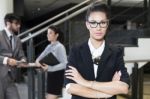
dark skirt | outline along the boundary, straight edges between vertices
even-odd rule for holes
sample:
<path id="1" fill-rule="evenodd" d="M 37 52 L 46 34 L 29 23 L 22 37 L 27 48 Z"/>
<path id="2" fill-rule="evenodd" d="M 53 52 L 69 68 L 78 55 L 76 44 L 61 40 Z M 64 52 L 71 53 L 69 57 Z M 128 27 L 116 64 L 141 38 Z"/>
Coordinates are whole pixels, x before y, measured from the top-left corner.
<path id="1" fill-rule="evenodd" d="M 61 95 L 62 93 L 63 84 L 64 80 L 64 70 L 59 70 L 61 71 L 52 72 L 48 72 L 47 79 L 47 93 L 57 95 Z"/>

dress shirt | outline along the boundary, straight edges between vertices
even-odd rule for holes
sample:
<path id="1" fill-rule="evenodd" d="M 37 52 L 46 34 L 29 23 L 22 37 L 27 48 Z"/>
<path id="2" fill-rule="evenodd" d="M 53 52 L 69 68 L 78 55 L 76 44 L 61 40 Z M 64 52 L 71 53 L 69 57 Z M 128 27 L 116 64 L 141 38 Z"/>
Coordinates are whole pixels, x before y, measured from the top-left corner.
<path id="1" fill-rule="evenodd" d="M 98 48 L 94 48 L 92 44 L 90 38 L 88 41 L 89 48 L 92 56 L 92 60 L 93 59 L 97 57 L 101 57 L 102 54 L 104 50 L 105 46 L 105 41 L 103 41 L 102 45 Z M 98 65 L 94 64 L 93 63 L 94 69 L 95 79 L 97 77 L 97 73 Z"/>

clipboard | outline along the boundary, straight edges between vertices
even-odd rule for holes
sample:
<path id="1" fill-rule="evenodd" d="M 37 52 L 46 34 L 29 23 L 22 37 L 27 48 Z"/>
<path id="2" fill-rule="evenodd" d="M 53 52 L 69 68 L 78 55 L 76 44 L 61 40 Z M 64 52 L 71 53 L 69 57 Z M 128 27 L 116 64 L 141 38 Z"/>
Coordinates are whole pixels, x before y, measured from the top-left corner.
<path id="1" fill-rule="evenodd" d="M 52 54 L 54 53 L 49 52 L 51 53 L 49 53 L 39 61 L 40 64 L 44 64 L 42 63 L 53 66 L 59 64 L 60 63 L 57 58 Z"/>

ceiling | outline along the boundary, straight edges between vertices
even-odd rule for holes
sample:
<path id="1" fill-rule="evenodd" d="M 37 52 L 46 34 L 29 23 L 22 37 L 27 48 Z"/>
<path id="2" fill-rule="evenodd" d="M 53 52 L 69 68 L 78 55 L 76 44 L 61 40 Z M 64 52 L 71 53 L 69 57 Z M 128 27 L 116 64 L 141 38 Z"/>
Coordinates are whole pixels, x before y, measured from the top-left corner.
<path id="1" fill-rule="evenodd" d="M 40 16 L 55 10 L 69 4 L 75 4 L 85 1 L 83 0 L 24 0 L 25 13 L 27 17 L 32 18 Z M 127 7 L 131 6 L 129 7 L 133 6 L 138 7 L 143 7 L 143 1 L 145 0 L 112 0 L 111 3 L 112 1 L 112 6 L 129 6 Z M 107 2 L 107 0 L 98 0 L 101 1 Z"/>
<path id="2" fill-rule="evenodd" d="M 112 5 L 119 6 L 127 6 L 128 7 L 133 6 L 142 7 L 144 3 L 143 4 L 144 0 L 112 0 Z"/>
<path id="3" fill-rule="evenodd" d="M 81 2 L 85 0 L 24 0 L 24 4 L 26 13 L 29 17 L 34 17 L 44 14 L 48 12 L 50 12 L 56 9 L 60 8 L 64 6 L 72 3 L 76 4 Z"/>

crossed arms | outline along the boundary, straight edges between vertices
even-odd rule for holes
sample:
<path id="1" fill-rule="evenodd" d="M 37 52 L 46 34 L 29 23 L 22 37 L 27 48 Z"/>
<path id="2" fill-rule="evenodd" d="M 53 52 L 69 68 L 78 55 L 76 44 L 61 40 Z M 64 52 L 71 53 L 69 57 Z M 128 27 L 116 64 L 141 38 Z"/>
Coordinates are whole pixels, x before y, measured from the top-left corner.
<path id="1" fill-rule="evenodd" d="M 66 89 L 67 87 L 67 92 L 71 94 L 84 97 L 89 98 L 108 98 L 114 96 L 112 95 L 122 94 L 126 94 L 128 93 L 128 89 L 129 85 L 124 82 L 120 81 L 121 73 L 120 71 L 117 71 L 114 75 L 112 79 L 112 81 L 108 82 L 101 82 L 93 81 L 89 81 L 83 78 L 77 70 L 77 69 L 71 66 L 69 66 L 69 69 L 65 71 L 67 72 L 65 74 L 67 79 L 73 80 L 73 81 L 77 83 L 71 83 L 67 84 Z"/>

